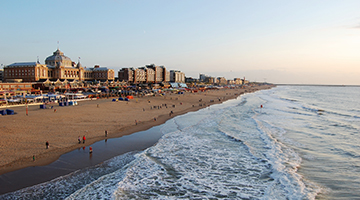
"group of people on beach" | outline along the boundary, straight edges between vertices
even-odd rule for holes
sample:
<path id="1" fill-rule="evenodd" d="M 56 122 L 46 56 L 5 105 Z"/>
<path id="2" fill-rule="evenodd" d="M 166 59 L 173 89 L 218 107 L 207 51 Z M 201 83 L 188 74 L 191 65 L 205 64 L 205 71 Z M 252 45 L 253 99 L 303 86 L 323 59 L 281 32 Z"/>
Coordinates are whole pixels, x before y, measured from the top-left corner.
<path id="1" fill-rule="evenodd" d="M 79 136 L 78 137 L 78 144 L 84 143 L 82 144 L 84 144 L 86 140 L 86 138 L 84 134 L 82 138 Z M 46 145 L 46 149 L 50 148 L 49 147 L 49 143 L 47 140 L 45 144 Z M 106 131 L 105 129 L 105 137 L 107 137 L 108 133 L 107 129 Z"/>
<path id="2" fill-rule="evenodd" d="M 82 143 L 85 143 L 86 139 L 85 134 L 82 138 Z M 78 136 L 78 141 L 79 145 L 81 142 L 81 138 L 82 137 Z"/>
<path id="3" fill-rule="evenodd" d="M 78 144 L 81 144 L 81 142 L 84 144 L 86 140 L 86 138 L 84 134 L 82 138 L 79 136 L 78 137 Z M 93 150 L 93 149 L 90 145 L 89 149 L 89 153 L 92 154 Z M 46 149 L 50 148 L 49 147 L 49 143 L 47 140 L 45 144 L 46 145 Z M 108 131 L 106 129 L 105 131 L 105 137 L 109 136 L 108 135 Z M 35 161 L 35 155 L 33 155 L 33 161 Z M 82 148 L 85 149 L 85 146 Z M 106 140 L 107 142 L 107 139 Z"/>

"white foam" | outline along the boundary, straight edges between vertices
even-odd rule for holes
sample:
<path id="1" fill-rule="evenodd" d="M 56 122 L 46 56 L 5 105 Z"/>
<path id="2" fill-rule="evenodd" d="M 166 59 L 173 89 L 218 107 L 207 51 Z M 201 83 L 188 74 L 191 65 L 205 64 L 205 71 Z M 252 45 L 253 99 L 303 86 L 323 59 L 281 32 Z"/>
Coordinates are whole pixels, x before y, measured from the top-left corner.
<path id="1" fill-rule="evenodd" d="M 116 193 L 117 198 L 124 199 L 136 197 L 140 198 L 152 196 L 157 199 L 173 199 L 168 197 L 174 196 L 178 198 L 219 198 L 223 197 L 234 198 L 260 198 L 266 187 L 266 178 L 262 179 L 257 178 L 267 171 L 266 164 L 253 159 L 252 155 L 246 153 L 246 147 L 241 145 L 241 143 L 231 140 L 213 128 L 217 126 L 217 121 L 207 116 L 198 122 L 197 126 L 190 126 L 179 131 L 166 134 L 155 146 L 144 151 L 131 168 L 126 171 L 126 178 L 119 183 L 119 187 Z"/>
<path id="2" fill-rule="evenodd" d="M 98 178 L 102 176 L 113 172 L 121 168 L 127 163 L 134 159 L 133 155 L 136 152 L 131 152 L 126 154 L 115 157 L 96 166 L 78 170 L 74 172 L 64 176 L 59 177 L 53 180 L 13 192 L 0 196 L 0 199 L 63 199 L 80 189 L 80 190 L 87 187 L 86 185 L 96 182 Z"/>
<path id="3" fill-rule="evenodd" d="M 239 134 L 238 130 L 246 124 L 236 125 L 233 120 L 239 117 L 235 111 L 230 110 L 245 99 L 238 98 L 238 102 L 229 104 L 228 107 L 222 107 L 197 114 L 188 115 L 184 118 L 176 118 L 174 123 L 179 128 L 175 131 L 165 134 L 157 145 L 144 151 L 127 171 L 125 178 L 121 180 L 115 193 L 117 198 L 121 199 L 136 198 L 166 199 L 189 198 L 257 198 L 272 199 L 278 197 L 291 199 L 308 198 L 312 199 L 316 193 L 311 193 L 303 183 L 303 179 L 296 171 L 301 161 L 300 157 L 290 149 L 283 146 L 267 134 L 254 131 L 259 122 L 248 117 L 252 115 L 249 109 L 246 122 L 252 122 L 246 130 L 252 130 L 252 137 L 247 133 Z M 255 137 L 261 135 L 262 141 Z M 259 146 L 266 145 L 265 149 Z M 232 114 L 234 119 L 229 119 Z M 187 121 L 185 119 L 197 119 Z"/>

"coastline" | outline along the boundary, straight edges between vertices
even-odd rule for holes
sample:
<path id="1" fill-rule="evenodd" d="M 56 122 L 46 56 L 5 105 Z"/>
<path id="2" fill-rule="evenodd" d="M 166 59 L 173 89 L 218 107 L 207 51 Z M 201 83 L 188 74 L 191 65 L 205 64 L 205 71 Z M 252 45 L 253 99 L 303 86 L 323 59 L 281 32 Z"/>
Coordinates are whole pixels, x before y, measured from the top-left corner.
<path id="1" fill-rule="evenodd" d="M 111 102 L 113 98 L 79 102 L 79 106 L 65 107 L 60 107 L 54 104 L 54 109 L 39 109 L 37 105 L 29 107 L 29 116 L 25 116 L 25 107 L 18 107 L 14 108 L 16 115 L 2 117 L 3 126 L 0 135 L 2 139 L 0 143 L 0 151 L 2 159 L 0 165 L 0 175 L 20 169 L 32 166 L 42 166 L 47 165 L 55 161 L 62 155 L 82 147 L 88 146 L 94 143 L 105 139 L 116 138 L 131 134 L 136 132 L 143 131 L 164 123 L 168 120 L 173 117 L 204 108 L 213 104 L 217 104 L 227 100 L 236 98 L 242 94 L 264 89 L 269 89 L 275 87 L 271 85 L 249 87 L 242 89 L 232 89 L 212 90 L 198 93 L 170 94 L 163 96 L 136 98 L 126 102 Z M 85 144 L 77 144 L 77 137 L 85 134 L 87 138 Z M 45 145 L 46 140 L 50 142 L 50 148 L 46 150 Z M 106 138 L 104 134 L 105 129 L 109 132 Z M 35 155 L 35 161 L 31 158 Z M 137 126 L 134 120 L 138 121 Z M 173 114 L 169 116 L 171 110 Z M 221 101 L 217 101 L 220 97 Z"/>

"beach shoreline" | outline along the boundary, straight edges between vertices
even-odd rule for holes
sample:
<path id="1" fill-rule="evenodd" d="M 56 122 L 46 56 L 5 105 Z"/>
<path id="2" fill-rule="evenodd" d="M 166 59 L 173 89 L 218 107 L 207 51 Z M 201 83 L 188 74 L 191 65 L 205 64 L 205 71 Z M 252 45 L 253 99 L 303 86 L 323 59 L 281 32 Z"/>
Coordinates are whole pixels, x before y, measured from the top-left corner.
<path id="1" fill-rule="evenodd" d="M 79 106 L 61 107 L 54 104 L 52 109 L 40 109 L 36 106 L 30 106 L 28 117 L 25 113 L 25 107 L 16 107 L 12 109 L 18 114 L 14 115 L 1 117 L 2 125 L 0 132 L 0 153 L 2 158 L 0 162 L 0 175 L 27 167 L 47 165 L 55 161 L 62 155 L 82 147 L 88 146 L 94 143 L 105 139 L 116 138 L 131 134 L 136 132 L 143 131 L 164 123 L 168 120 L 176 116 L 201 109 L 211 105 L 221 103 L 227 100 L 236 98 L 242 94 L 275 87 L 272 85 L 263 85 L 243 88 L 231 89 L 212 90 L 196 93 L 174 94 L 169 94 L 161 96 L 136 98 L 129 101 L 113 102 L 111 98 L 79 102 Z M 83 135 L 87 136 L 85 144 L 78 144 L 77 141 L 78 136 L 82 137 Z M 50 145 L 49 149 L 45 148 L 45 141 L 49 141 Z M 106 138 L 104 134 L 105 130 L 109 131 Z M 174 114 L 170 114 L 172 110 Z"/>

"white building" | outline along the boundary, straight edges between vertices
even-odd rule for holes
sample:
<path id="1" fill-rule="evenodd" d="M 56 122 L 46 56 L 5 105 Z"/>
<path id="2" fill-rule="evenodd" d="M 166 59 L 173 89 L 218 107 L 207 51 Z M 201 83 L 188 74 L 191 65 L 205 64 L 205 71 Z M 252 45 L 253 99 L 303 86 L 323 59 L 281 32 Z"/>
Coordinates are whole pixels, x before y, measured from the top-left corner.
<path id="1" fill-rule="evenodd" d="M 183 72 L 176 70 L 170 70 L 170 82 L 183 83 L 185 83 L 185 74 Z"/>

